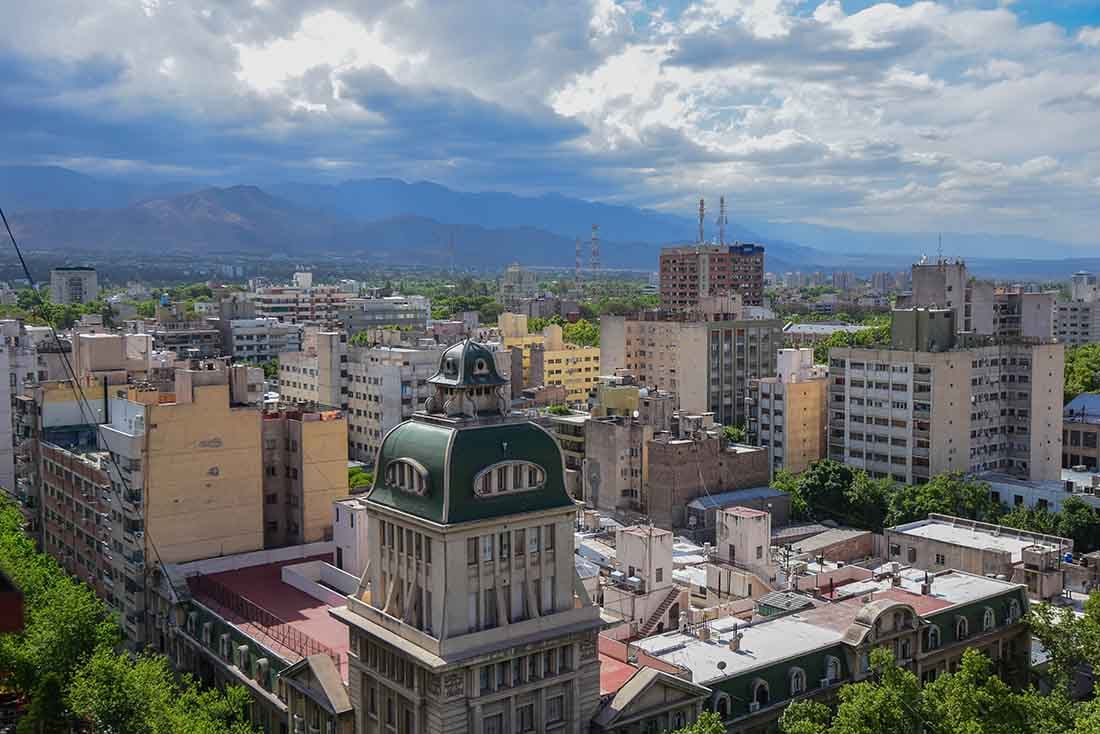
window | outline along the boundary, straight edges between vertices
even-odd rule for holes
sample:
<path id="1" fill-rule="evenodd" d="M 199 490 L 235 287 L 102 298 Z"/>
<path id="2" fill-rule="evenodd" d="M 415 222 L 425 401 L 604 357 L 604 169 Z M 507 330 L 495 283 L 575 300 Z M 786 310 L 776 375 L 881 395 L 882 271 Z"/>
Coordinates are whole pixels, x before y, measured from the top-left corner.
<path id="1" fill-rule="evenodd" d="M 481 537 L 481 560 L 488 562 L 493 560 L 494 556 L 494 549 L 493 536 L 489 535 Z"/>
<path id="2" fill-rule="evenodd" d="M 499 534 L 499 557 L 503 560 L 505 560 L 511 556 L 510 547 L 511 533 L 507 531 Z"/>
<path id="3" fill-rule="evenodd" d="M 1008 621 L 1011 623 L 1019 620 L 1021 616 L 1020 609 L 1020 605 L 1018 601 L 1014 599 L 1009 601 L 1008 614 Z"/>
<path id="4" fill-rule="evenodd" d="M 655 572 L 655 581 L 660 584 L 663 580 L 663 568 L 658 567 Z"/>
<path id="5" fill-rule="evenodd" d="M 960 616 L 956 618 L 955 627 L 955 635 L 957 640 L 965 639 L 968 635 L 968 620 L 964 617 Z"/>
<path id="6" fill-rule="evenodd" d="M 544 485 L 546 478 L 545 471 L 539 466 L 529 462 L 519 461 L 506 461 L 494 464 L 482 470 L 474 479 L 475 493 L 479 496 L 488 496 L 505 492 L 526 491 L 538 489 Z"/>
<path id="7" fill-rule="evenodd" d="M 517 725 L 517 731 L 521 734 L 528 732 L 534 731 L 534 704 L 525 704 L 517 708 L 517 713 L 516 717 Z"/>
<path id="8" fill-rule="evenodd" d="M 516 555 L 521 556 L 525 554 L 525 530 L 515 530 L 514 546 L 516 550 Z"/>
<path id="9" fill-rule="evenodd" d="M 946 564 L 945 555 L 938 553 L 935 556 L 935 564 L 941 566 Z"/>
<path id="10" fill-rule="evenodd" d="M 543 529 L 543 535 L 545 550 L 549 551 L 554 549 L 554 525 L 546 525 Z"/>
<path id="11" fill-rule="evenodd" d="M 564 716 L 564 696 L 560 695 L 546 699 L 546 723 L 551 724 L 563 720 Z"/>
<path id="12" fill-rule="evenodd" d="M 789 673 L 790 696 L 795 697 L 805 692 L 806 688 L 806 679 L 804 671 L 800 668 L 792 668 Z"/>
<path id="13" fill-rule="evenodd" d="M 528 541 L 527 546 L 529 553 L 537 553 L 540 548 L 538 528 L 530 528 L 527 534 Z"/>
<path id="14" fill-rule="evenodd" d="M 760 679 L 756 679 L 753 684 L 753 689 L 752 701 L 757 704 L 760 708 L 767 706 L 770 700 L 770 691 L 766 682 Z"/>
<path id="15" fill-rule="evenodd" d="M 899 544 L 891 543 L 889 546 L 889 555 L 892 557 L 896 557 L 901 555 L 901 550 Z"/>
<path id="16" fill-rule="evenodd" d="M 907 549 L 907 559 L 910 564 L 915 563 L 917 558 L 917 552 L 915 547 L 911 547 Z"/>
<path id="17" fill-rule="evenodd" d="M 940 647 L 941 641 L 940 631 L 939 627 L 935 625 L 931 625 L 928 629 L 926 635 L 926 643 L 925 647 L 926 651 L 936 650 Z"/>
<path id="18" fill-rule="evenodd" d="M 996 622 L 994 610 L 990 607 L 986 607 L 983 614 L 983 631 L 991 631 L 995 626 Z"/>
<path id="19" fill-rule="evenodd" d="M 831 656 L 826 657 L 825 672 L 825 679 L 829 682 L 835 682 L 840 679 L 841 671 L 840 661 L 838 658 Z"/>
<path id="20" fill-rule="evenodd" d="M 479 690 L 482 692 L 491 690 L 492 676 L 492 665 L 487 665 L 480 668 L 479 681 Z"/>

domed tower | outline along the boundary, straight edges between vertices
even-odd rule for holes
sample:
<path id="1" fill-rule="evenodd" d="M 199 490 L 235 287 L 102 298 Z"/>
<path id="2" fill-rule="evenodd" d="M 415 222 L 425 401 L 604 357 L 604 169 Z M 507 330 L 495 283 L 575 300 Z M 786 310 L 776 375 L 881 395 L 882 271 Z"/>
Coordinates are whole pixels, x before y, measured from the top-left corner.
<path id="1" fill-rule="evenodd" d="M 577 506 L 565 490 L 563 457 L 555 439 L 539 425 L 510 415 L 492 352 L 468 339 L 442 353 L 438 371 L 429 380 L 435 391 L 413 418 L 393 428 L 380 444 L 374 484 L 365 499 L 369 509 L 367 565 L 357 594 L 332 614 L 349 625 L 352 651 L 348 681 L 359 732 L 445 732 L 586 731 L 598 703 L 599 673 L 596 638 L 600 624 L 599 611 L 575 581 L 572 534 Z"/>

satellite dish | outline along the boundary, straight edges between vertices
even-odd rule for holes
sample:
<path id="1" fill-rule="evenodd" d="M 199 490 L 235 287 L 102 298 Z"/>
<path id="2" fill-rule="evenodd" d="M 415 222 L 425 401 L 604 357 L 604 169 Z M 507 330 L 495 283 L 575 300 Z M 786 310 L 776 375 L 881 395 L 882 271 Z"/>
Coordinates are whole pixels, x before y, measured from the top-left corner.
<path id="1" fill-rule="evenodd" d="M 633 418 L 637 419 L 640 417 L 640 413 L 638 410 L 634 410 L 632 414 Z"/>
<path id="2" fill-rule="evenodd" d="M 724 671 L 727 665 L 725 661 L 719 661 L 717 664 L 717 668 L 720 670 Z"/>

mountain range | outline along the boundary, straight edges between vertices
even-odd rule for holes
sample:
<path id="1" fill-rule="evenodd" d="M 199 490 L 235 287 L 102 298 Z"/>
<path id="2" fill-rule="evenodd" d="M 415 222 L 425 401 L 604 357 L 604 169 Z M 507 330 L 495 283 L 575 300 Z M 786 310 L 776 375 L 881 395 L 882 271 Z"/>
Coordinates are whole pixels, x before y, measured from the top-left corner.
<path id="1" fill-rule="evenodd" d="M 159 250 L 196 253 L 355 253 L 370 261 L 390 264 L 445 263 L 452 241 L 457 265 L 493 269 L 514 261 L 534 266 L 572 266 L 577 237 L 586 256 L 592 223 L 600 224 L 601 262 L 605 268 L 653 269 L 661 246 L 695 240 L 698 220 L 648 209 L 589 201 L 553 194 L 530 197 L 501 192 L 463 192 L 430 182 L 410 183 L 390 178 L 361 179 L 334 184 L 287 182 L 256 186 L 208 187 L 184 181 L 167 183 L 98 178 L 55 166 L 0 166 L 0 200 L 21 242 L 32 248 L 74 251 Z M 920 254 L 935 252 L 936 242 L 926 234 L 874 234 L 803 224 L 730 222 L 726 239 L 765 244 L 769 271 L 849 269 L 861 272 L 903 269 Z M 947 234 L 945 254 L 969 256 L 996 252 L 999 258 L 986 260 L 990 275 L 1016 277 L 1024 264 L 1000 259 L 1041 254 L 1051 258 L 1084 254 L 1065 244 L 1024 237 Z M 1038 263 L 1031 271 L 1073 272 L 1053 259 Z M 715 235 L 714 223 L 707 221 L 707 236 Z"/>

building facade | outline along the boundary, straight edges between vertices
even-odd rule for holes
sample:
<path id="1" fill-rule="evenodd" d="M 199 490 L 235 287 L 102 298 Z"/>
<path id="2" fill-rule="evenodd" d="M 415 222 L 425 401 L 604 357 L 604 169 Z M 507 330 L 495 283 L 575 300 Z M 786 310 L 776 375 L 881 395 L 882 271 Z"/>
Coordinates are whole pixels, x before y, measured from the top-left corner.
<path id="1" fill-rule="evenodd" d="M 1084 467 L 1085 470 L 1093 471 L 1100 467 L 1100 395 L 1086 393 L 1078 396 L 1065 405 L 1063 412 L 1063 442 L 1062 447 L 1063 453 L 1062 468 Z"/>
<path id="2" fill-rule="evenodd" d="M 535 272 L 522 268 L 518 263 L 514 263 L 505 269 L 501 278 L 498 299 L 508 312 L 518 310 L 525 302 L 538 297 L 539 293 Z"/>
<path id="3" fill-rule="evenodd" d="M 283 353 L 300 351 L 302 340 L 302 328 L 299 324 L 282 322 L 272 317 L 265 318 L 233 319 L 219 324 L 225 354 L 236 360 L 252 362 L 265 362 L 276 358 Z"/>
<path id="4" fill-rule="evenodd" d="M 517 350 L 521 353 L 522 388 L 538 387 L 544 385 L 564 387 L 568 404 L 586 403 L 590 392 L 596 387 L 600 373 L 600 348 L 579 346 L 565 342 L 562 327 L 556 324 L 547 325 L 541 334 L 528 334 L 528 318 L 525 314 L 503 313 L 499 319 L 502 345 L 505 349 Z"/>
<path id="5" fill-rule="evenodd" d="M 747 431 L 749 444 L 768 447 L 773 472 L 781 469 L 797 473 L 807 470 L 812 463 L 827 456 L 828 393 L 828 370 L 826 365 L 813 365 L 813 349 L 780 349 L 777 356 L 777 376 L 750 382 L 750 393 L 747 399 Z"/>
<path id="6" fill-rule="evenodd" d="M 419 349 L 399 347 L 351 348 L 348 365 L 348 428 L 349 456 L 354 460 L 373 466 L 383 438 L 390 430 L 411 417 L 431 394 L 431 388 L 427 381 L 435 372 L 442 349 Z"/>
<path id="7" fill-rule="evenodd" d="M 695 413 L 712 412 L 719 423 L 726 425 L 744 425 L 747 421 L 745 398 L 749 396 L 749 381 L 775 375 L 776 353 L 782 342 L 782 323 L 775 319 L 688 321 L 666 318 L 658 313 L 646 313 L 640 318 L 601 316 L 601 367 L 608 375 L 621 368 L 635 375 L 639 382 L 678 395 L 680 411 Z"/>
<path id="8" fill-rule="evenodd" d="M 383 328 L 394 328 L 406 330 L 427 331 L 431 317 L 431 304 L 429 299 L 421 295 L 369 298 L 352 298 L 348 299 L 340 315 L 342 327 L 349 334 Z"/>
<path id="9" fill-rule="evenodd" d="M 286 352 L 279 355 L 279 383 L 281 396 L 284 400 L 327 406 L 346 410 L 348 406 L 348 354 L 346 333 L 337 331 L 325 331 L 309 326 L 304 333 L 301 351 Z"/>
<path id="10" fill-rule="evenodd" d="M 251 295 L 255 306 L 254 315 L 261 318 L 275 318 L 282 322 L 297 324 L 308 324 L 332 327 L 339 323 L 341 314 L 351 295 L 335 286 L 314 286 L 305 288 L 288 286 L 259 288 Z"/>
<path id="11" fill-rule="evenodd" d="M 349 689 L 359 732 L 476 732 L 480 734 L 556 730 L 579 733 L 587 730 L 598 704 L 597 607 L 574 594 L 572 536 L 576 506 L 565 491 L 561 454 L 552 437 L 533 423 L 506 420 L 507 403 L 491 352 L 470 341 L 448 348 L 431 383 L 437 389 L 423 411 L 390 432 L 380 449 L 377 480 L 365 500 L 370 506 L 370 559 L 358 592 L 331 613 L 350 627 Z"/>
<path id="12" fill-rule="evenodd" d="M 746 305 L 763 306 L 764 270 L 764 247 L 751 244 L 730 245 L 704 245 L 663 248 L 660 257 L 660 305 L 662 309 L 692 311 L 697 309 L 701 297 L 740 293 Z"/>
<path id="13" fill-rule="evenodd" d="M 51 301 L 56 304 L 85 304 L 94 301 L 98 298 L 99 290 L 97 273 L 95 269 L 90 267 L 64 267 L 51 269 L 50 286 Z"/>

